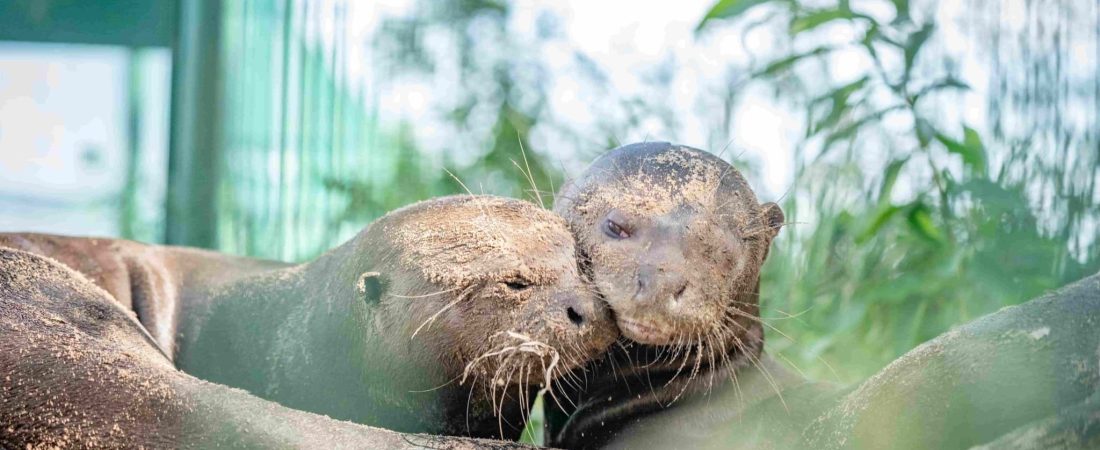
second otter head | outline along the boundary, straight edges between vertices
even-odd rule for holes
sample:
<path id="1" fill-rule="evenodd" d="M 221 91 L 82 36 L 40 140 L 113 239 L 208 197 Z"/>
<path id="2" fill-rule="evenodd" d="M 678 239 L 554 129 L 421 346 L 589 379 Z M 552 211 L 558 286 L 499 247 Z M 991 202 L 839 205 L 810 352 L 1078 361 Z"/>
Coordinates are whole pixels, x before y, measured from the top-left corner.
<path id="1" fill-rule="evenodd" d="M 448 378 L 475 379 L 478 384 L 496 386 L 524 383 L 539 384 L 598 356 L 613 342 L 617 334 L 609 312 L 576 266 L 574 239 L 560 216 L 524 201 L 488 196 L 455 196 L 429 200 L 395 211 L 371 227 L 389 244 L 378 260 L 383 262 L 361 282 L 361 290 L 378 289 L 380 282 L 386 292 L 379 306 L 400 317 L 403 330 L 399 334 L 429 348 Z"/>
<path id="2" fill-rule="evenodd" d="M 759 270 L 784 217 L 775 203 L 760 204 L 740 173 L 726 162 L 701 150 L 664 143 L 643 143 L 616 148 L 596 160 L 583 175 L 562 188 L 554 209 L 566 219 L 575 235 L 583 266 L 611 307 L 623 336 L 645 345 L 693 345 L 705 343 L 722 351 L 737 350 L 758 354 L 763 337 L 758 305 Z"/>

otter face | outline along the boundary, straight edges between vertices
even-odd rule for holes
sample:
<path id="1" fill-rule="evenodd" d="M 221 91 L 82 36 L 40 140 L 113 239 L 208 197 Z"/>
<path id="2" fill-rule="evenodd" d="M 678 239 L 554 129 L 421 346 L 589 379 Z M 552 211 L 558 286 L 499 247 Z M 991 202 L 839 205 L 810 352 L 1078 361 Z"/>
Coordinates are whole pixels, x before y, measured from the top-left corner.
<path id="1" fill-rule="evenodd" d="M 396 278 L 420 281 L 404 286 L 391 286 L 394 302 L 403 302 L 403 309 L 413 316 L 406 334 L 436 348 L 434 353 L 443 356 L 446 375 L 496 386 L 521 383 L 541 384 L 602 354 L 618 335 L 607 307 L 597 296 L 593 287 L 583 278 L 577 266 L 574 241 L 563 220 L 555 214 L 523 201 L 483 196 L 459 196 L 427 201 L 402 212 L 401 225 L 387 231 L 395 244 L 395 263 L 408 275 Z"/>
<path id="2" fill-rule="evenodd" d="M 556 208 L 573 230 L 585 269 L 614 312 L 615 319 L 624 337 L 643 344 L 692 346 L 703 344 L 723 352 L 733 349 L 756 353 L 763 338 L 758 315 L 757 282 L 770 243 L 784 218 L 776 204 L 760 205 L 740 174 L 723 160 L 698 150 L 661 143 L 631 145 L 616 149 L 595 162 L 586 174 L 561 190 Z"/>
<path id="3" fill-rule="evenodd" d="M 595 358 L 604 352 L 618 335 L 606 304 L 599 300 L 593 287 L 583 279 L 577 267 L 572 242 L 539 250 L 535 249 L 520 256 L 527 260 L 515 269 L 496 272 L 468 288 L 469 300 L 460 302 L 449 319 L 466 322 L 457 329 L 466 334 L 458 340 L 466 344 L 461 360 L 466 361 L 463 376 L 490 382 L 494 386 L 522 383 L 543 384 L 563 373 Z"/>

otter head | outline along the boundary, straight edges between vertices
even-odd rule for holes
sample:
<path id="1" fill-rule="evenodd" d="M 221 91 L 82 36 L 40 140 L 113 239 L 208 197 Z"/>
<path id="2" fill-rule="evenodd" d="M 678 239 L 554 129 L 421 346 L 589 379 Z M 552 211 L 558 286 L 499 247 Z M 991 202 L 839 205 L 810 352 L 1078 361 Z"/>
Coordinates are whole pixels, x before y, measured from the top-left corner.
<path id="1" fill-rule="evenodd" d="M 471 380 L 494 387 L 520 383 L 540 384 L 599 355 L 614 341 L 617 333 L 607 308 L 578 271 L 573 237 L 560 216 L 523 201 L 487 196 L 457 196 L 428 200 L 397 211 L 375 224 L 388 248 L 362 283 L 361 291 L 386 291 L 381 296 L 381 306 L 389 311 L 390 321 L 402 324 L 403 332 L 397 333 L 416 345 L 429 347 L 427 354 L 438 358 L 447 379 Z"/>
<path id="2" fill-rule="evenodd" d="M 583 175 L 562 188 L 554 209 L 565 218 L 576 238 L 582 265 L 610 306 L 623 336 L 642 344 L 696 347 L 703 345 L 724 355 L 736 350 L 753 357 L 760 352 L 763 336 L 758 311 L 758 275 L 772 240 L 783 221 L 783 213 L 775 203 L 760 204 L 739 171 L 717 157 L 697 149 L 661 143 L 644 143 L 619 147 L 597 159 Z"/>

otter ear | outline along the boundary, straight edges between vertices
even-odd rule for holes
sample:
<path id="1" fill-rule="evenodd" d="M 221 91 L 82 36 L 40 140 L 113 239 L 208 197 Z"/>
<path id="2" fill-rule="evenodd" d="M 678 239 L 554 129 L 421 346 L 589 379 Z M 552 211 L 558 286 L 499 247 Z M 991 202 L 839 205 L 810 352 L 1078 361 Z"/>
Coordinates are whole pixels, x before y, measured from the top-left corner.
<path id="1" fill-rule="evenodd" d="M 383 295 L 388 288 L 388 281 L 378 272 L 366 272 L 361 274 L 357 282 L 357 290 L 362 296 L 365 302 L 370 303 L 379 303 Z"/>
<path id="2" fill-rule="evenodd" d="M 770 240 L 777 235 L 785 220 L 784 214 L 779 206 L 773 202 L 769 202 L 761 205 L 761 214 L 764 219 L 764 225 L 769 228 L 766 234 Z"/>

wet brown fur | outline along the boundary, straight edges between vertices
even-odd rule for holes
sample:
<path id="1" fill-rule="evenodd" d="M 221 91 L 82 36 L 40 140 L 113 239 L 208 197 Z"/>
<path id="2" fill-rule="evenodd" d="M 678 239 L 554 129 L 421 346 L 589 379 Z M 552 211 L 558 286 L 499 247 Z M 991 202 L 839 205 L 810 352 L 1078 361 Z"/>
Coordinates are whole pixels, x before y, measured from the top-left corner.
<path id="1" fill-rule="evenodd" d="M 312 448 L 322 444 L 327 448 L 521 448 L 509 443 L 397 433 L 292 410 L 227 387 L 199 380 L 176 369 L 136 320 L 111 294 L 54 259 L 0 246 L 0 448 Z"/>
<path id="2" fill-rule="evenodd" d="M 0 246 L 7 247 L 49 257 L 77 271 L 106 292 L 124 309 L 133 312 L 161 349 L 170 358 L 174 357 L 182 304 L 201 301 L 210 288 L 269 270 L 288 267 L 285 263 L 238 257 L 194 248 L 152 245 L 120 239 L 74 237 L 32 233 L 0 233 Z"/>

